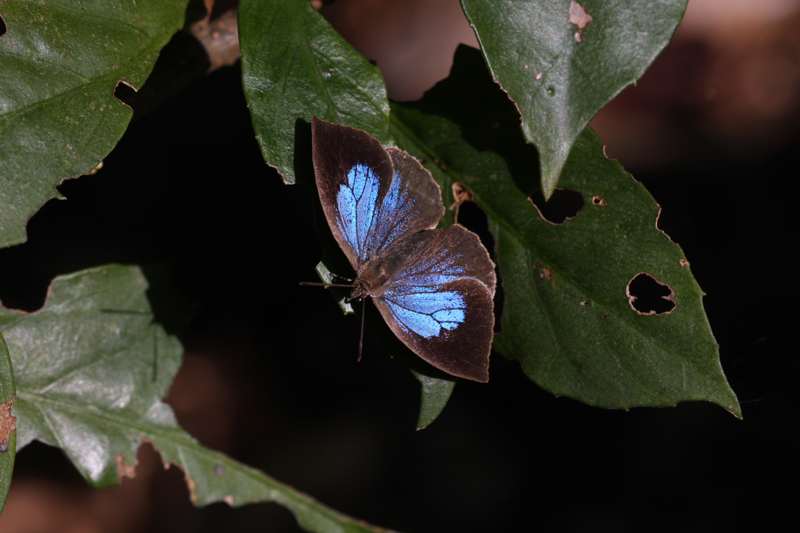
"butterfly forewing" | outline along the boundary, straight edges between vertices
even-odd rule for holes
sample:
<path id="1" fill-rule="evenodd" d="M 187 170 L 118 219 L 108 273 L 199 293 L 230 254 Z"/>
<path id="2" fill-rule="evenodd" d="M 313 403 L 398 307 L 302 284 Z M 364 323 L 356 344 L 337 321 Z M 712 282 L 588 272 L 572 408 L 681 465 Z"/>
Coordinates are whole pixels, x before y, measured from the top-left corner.
<path id="1" fill-rule="evenodd" d="M 389 245 L 417 232 L 435 227 L 444 212 L 440 189 L 430 175 L 414 158 L 399 150 L 391 148 L 384 150 L 377 140 L 360 130 L 320 120 L 315 117 L 312 122 L 313 140 L 313 158 L 319 193 L 323 208 L 334 236 L 355 270 Z"/>

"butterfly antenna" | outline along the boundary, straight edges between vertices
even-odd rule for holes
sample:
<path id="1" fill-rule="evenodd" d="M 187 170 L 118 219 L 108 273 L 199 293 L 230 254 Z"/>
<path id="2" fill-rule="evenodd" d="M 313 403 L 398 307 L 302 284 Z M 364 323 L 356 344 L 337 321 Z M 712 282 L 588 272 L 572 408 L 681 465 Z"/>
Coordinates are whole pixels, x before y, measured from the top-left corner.
<path id="1" fill-rule="evenodd" d="M 354 284 L 337 284 L 333 283 L 313 282 L 300 282 L 299 284 L 302 286 L 312 286 L 333 287 L 355 288 L 357 286 Z"/>
<path id="2" fill-rule="evenodd" d="M 362 355 L 363 348 L 364 332 L 365 320 L 366 302 L 366 298 L 363 299 L 362 314 L 362 319 L 360 339 L 359 346 L 358 358 L 358 362 L 360 362 Z"/>

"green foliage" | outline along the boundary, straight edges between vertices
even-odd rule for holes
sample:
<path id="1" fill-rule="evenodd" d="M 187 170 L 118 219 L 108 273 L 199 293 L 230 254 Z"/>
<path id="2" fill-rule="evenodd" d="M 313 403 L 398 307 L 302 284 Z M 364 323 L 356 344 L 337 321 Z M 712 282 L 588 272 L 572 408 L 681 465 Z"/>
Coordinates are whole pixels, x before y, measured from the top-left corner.
<path id="1" fill-rule="evenodd" d="M 442 187 L 445 206 L 455 202 L 450 187 L 457 181 L 465 184 L 487 216 L 505 299 L 496 352 L 521 362 L 524 372 L 545 390 L 601 407 L 665 406 L 688 400 L 709 400 L 740 416 L 739 405 L 720 368 L 717 347 L 701 304 L 702 294 L 678 246 L 656 228 L 659 209 L 645 188 L 603 155 L 601 143 L 587 125 L 596 112 L 625 86 L 635 81 L 666 44 L 685 10 L 686 0 L 659 2 L 583 2 L 592 19 L 576 41 L 576 25 L 569 22 L 569 1 L 509 2 L 462 0 L 464 9 L 480 40 L 483 54 L 461 47 L 452 74 L 417 102 L 389 105 L 379 70 L 356 52 L 305 0 L 242 0 L 239 13 L 244 91 L 262 155 L 290 183 L 312 180 L 309 119 L 314 115 L 363 129 L 387 145 L 395 143 L 424 161 Z M 154 321 L 145 276 L 135 267 L 103 266 L 56 279 L 44 309 L 32 314 L 0 309 L 0 330 L 9 350 L 0 341 L 0 403 L 14 397 L 20 448 L 35 439 L 62 448 L 88 482 L 100 488 L 118 483 L 118 469 L 134 463 L 136 450 L 144 439 L 153 442 L 165 461 L 184 469 L 197 506 L 223 500 L 233 505 L 271 501 L 287 506 L 308 531 L 379 531 L 371 526 L 337 513 L 260 472 L 204 447 L 181 429 L 163 399 L 181 362 L 181 344 Z M 56 184 L 88 172 L 109 153 L 126 128 L 133 111 L 115 100 L 112 91 L 121 80 L 139 89 L 149 74 L 160 51 L 184 20 L 183 1 L 89 2 L 79 0 L 27 2 L 0 0 L 0 12 L 9 29 L 0 39 L 0 246 L 24 242 L 26 221 L 49 199 L 57 196 Z M 397 340 L 376 313 L 366 313 L 367 326 L 393 356 L 403 359 L 422 386 L 418 428 L 426 427 L 444 410 L 456 381 L 424 363 Z M 668 314 L 642 315 L 634 310 L 626 292 L 629 282 L 642 271 L 672 288 L 676 308 Z M 577 216 L 558 225 L 545 221 L 528 198 L 539 186 L 549 198 L 559 186 L 580 193 L 584 204 Z M 319 276 L 348 275 L 347 265 L 324 224 L 319 231 L 327 255 Z M 5 499 L 16 450 L 14 432 L 8 453 L 0 455 L 0 510 Z M 455 211 L 448 211 L 441 224 L 455 223 Z"/>
<path id="2" fill-rule="evenodd" d="M 0 513 L 2 513 L 10 486 L 16 454 L 16 430 L 11 431 L 6 441 L 6 435 L 11 429 L 13 422 L 8 404 L 15 398 L 15 382 L 10 358 L 7 347 L 0 334 L 0 447 L 0 503 Z"/>
<path id="3" fill-rule="evenodd" d="M 546 198 L 552 194 L 575 142 L 597 112 L 626 86 L 636 82 L 669 41 L 683 16 L 688 0 L 671 0 L 656 2 L 646 0 L 624 1 L 587 0 L 576 3 L 565 0 L 460 0 L 465 12 L 477 36 L 487 63 L 494 77 L 516 104 L 522 117 L 522 128 L 527 140 L 536 146 L 540 155 L 541 181 Z"/>
<path id="4" fill-rule="evenodd" d="M 88 173 L 110 152 L 125 131 L 133 111 L 114 98 L 114 91 L 119 81 L 139 89 L 150 74 L 161 49 L 181 26 L 184 16 L 185 0 L 113 0 L 98 2 L 75 0 L 46 0 L 34 1 L 0 0 L 0 10 L 8 29 L 0 39 L 0 188 L 3 212 L 0 216 L 0 247 L 24 242 L 26 221 L 49 199 L 60 196 L 55 188 L 62 180 Z"/>
<path id="5" fill-rule="evenodd" d="M 97 488 L 118 484 L 118 470 L 135 463 L 135 451 L 145 439 L 153 443 L 165 462 L 178 465 L 188 478 L 193 502 L 199 506 L 225 500 L 232 505 L 276 501 L 294 512 L 300 524 L 310 531 L 379 531 L 329 509 L 254 469 L 204 447 L 178 426 L 171 408 L 162 401 L 181 363 L 182 346 L 156 323 L 146 293 L 148 282 L 137 267 L 106 266 L 55 279 L 44 308 L 34 314 L 0 310 L 0 331 L 7 340 L 18 382 L 15 410 L 20 428 L 19 448 L 35 439 L 62 448 L 88 482 Z"/>
<path id="6" fill-rule="evenodd" d="M 308 181 L 311 174 L 310 151 L 310 120 L 314 116 L 366 130 L 384 143 L 392 142 L 388 134 L 389 110 L 385 87 L 378 69 L 352 48 L 307 2 L 302 0 L 266 2 L 255 0 L 242 0 L 239 9 L 239 29 L 241 41 L 243 84 L 255 131 L 264 159 L 279 171 L 287 183 L 295 183 L 300 172 Z"/>
<path id="7" fill-rule="evenodd" d="M 502 276 L 505 299 L 502 333 L 495 338 L 494 349 L 509 358 L 520 360 L 527 375 L 548 391 L 598 406 L 625 409 L 635 406 L 665 406 L 688 400 L 709 400 L 740 416 L 739 405 L 721 370 L 716 343 L 702 308 L 702 292 L 687 266 L 682 266 L 683 251 L 656 227 L 659 207 L 643 186 L 603 154 L 603 145 L 589 128 L 577 139 L 559 184 L 582 194 L 585 204 L 576 217 L 558 225 L 546 221 L 528 199 L 533 187 L 526 173 L 536 162 L 536 152 L 520 138 L 516 110 L 486 72 L 478 52 L 463 46 L 457 53 L 451 76 L 432 89 L 417 103 L 393 105 L 393 134 L 402 148 L 429 161 L 428 167 L 448 194 L 454 181 L 464 182 L 474 193 L 476 202 L 485 210 L 496 243 L 497 261 Z M 625 291 L 629 281 L 642 271 L 669 285 L 675 293 L 676 308 L 669 314 L 643 316 L 632 309 Z"/>

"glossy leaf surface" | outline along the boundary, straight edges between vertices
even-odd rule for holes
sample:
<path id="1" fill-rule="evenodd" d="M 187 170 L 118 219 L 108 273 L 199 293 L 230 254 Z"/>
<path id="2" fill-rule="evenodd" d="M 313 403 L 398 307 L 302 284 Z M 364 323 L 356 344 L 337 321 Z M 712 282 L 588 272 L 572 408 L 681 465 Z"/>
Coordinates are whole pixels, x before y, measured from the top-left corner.
<path id="1" fill-rule="evenodd" d="M 313 116 L 365 130 L 385 144 L 391 143 L 388 128 L 389 107 L 383 80 L 378 69 L 352 48 L 306 0 L 276 0 L 272 1 L 242 0 L 239 9 L 239 30 L 242 58 L 243 84 L 256 136 L 265 160 L 279 171 L 287 183 L 313 178 L 310 159 L 310 123 Z"/>
<path id="2" fill-rule="evenodd" d="M 138 90 L 149 75 L 161 49 L 183 24 L 185 0 L 113 0 L 98 2 L 75 0 L 46 0 L 34 1 L 0 0 L 0 10 L 8 30 L 0 38 L 0 189 L 0 247 L 25 242 L 25 223 L 47 200 L 61 196 L 55 188 L 62 180 L 88 173 L 110 152 L 126 129 L 133 111 L 113 97 L 117 84 L 123 82 Z"/>
<path id="3" fill-rule="evenodd" d="M 626 409 L 635 406 L 668 406 L 684 400 L 711 400 L 739 416 L 740 409 L 720 367 L 718 349 L 702 307 L 702 293 L 684 260 L 683 251 L 656 227 L 659 208 L 648 192 L 615 162 L 604 158 L 602 144 L 589 128 L 580 136 L 566 166 L 560 185 L 580 193 L 585 203 L 575 217 L 557 225 L 545 220 L 527 197 L 538 187 L 528 170 L 537 164 L 537 152 L 519 135 L 517 110 L 491 78 L 476 50 L 461 46 L 450 77 L 429 91 L 419 103 L 393 104 L 393 134 L 401 147 L 425 161 L 444 191 L 450 191 L 453 181 L 463 182 L 474 193 L 477 204 L 486 211 L 494 238 L 505 298 L 501 334 L 495 337 L 493 348 L 507 357 L 520 360 L 527 375 L 546 390 L 597 406 Z M 644 316 L 633 309 L 626 293 L 629 282 L 643 271 L 672 288 L 677 305 L 670 314 Z M 451 193 L 444 193 L 445 206 L 454 201 Z"/>
<path id="4" fill-rule="evenodd" d="M 520 109 L 525 137 L 537 147 L 540 155 L 541 182 L 547 198 L 553 193 L 573 145 L 597 112 L 626 86 L 636 82 L 670 40 L 683 16 L 688 0 L 667 0 L 656 2 L 648 0 L 621 1 L 589 0 L 460 0 L 481 45 L 484 56 L 494 77 Z"/>
<path id="5" fill-rule="evenodd" d="M 381 530 L 328 509 L 307 496 L 254 469 L 204 447 L 178 426 L 171 408 L 162 401 L 181 362 L 182 349 L 178 341 L 153 322 L 153 312 L 145 295 L 148 283 L 137 267 L 105 266 L 56 279 L 44 308 L 33 314 L 0 310 L 0 330 L 7 340 L 17 379 L 17 410 L 20 447 L 36 439 L 61 448 L 91 485 L 100 487 L 117 484 L 119 467 L 135 464 L 135 452 L 144 439 L 153 443 L 165 462 L 180 466 L 189 481 L 192 500 L 197 506 L 225 500 L 234 506 L 258 502 L 277 502 L 291 510 L 304 528 L 316 532 Z"/>

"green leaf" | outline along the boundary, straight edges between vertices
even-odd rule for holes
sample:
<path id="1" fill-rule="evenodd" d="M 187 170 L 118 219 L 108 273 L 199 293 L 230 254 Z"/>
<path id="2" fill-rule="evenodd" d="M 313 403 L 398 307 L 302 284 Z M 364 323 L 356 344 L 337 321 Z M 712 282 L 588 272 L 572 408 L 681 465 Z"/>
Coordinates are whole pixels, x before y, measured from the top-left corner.
<path id="1" fill-rule="evenodd" d="M 450 376 L 442 375 L 437 377 L 429 376 L 412 370 L 413 375 L 419 380 L 421 387 L 421 404 L 417 424 L 417 429 L 420 430 L 425 428 L 433 422 L 440 415 L 450 398 L 454 389 L 457 379 Z"/>
<path id="2" fill-rule="evenodd" d="M 485 58 L 495 79 L 515 102 L 522 115 L 522 126 L 525 137 L 537 147 L 540 157 L 541 184 L 547 199 L 553 193 L 572 146 L 596 113 L 626 86 L 638 80 L 671 38 L 683 16 L 688 0 L 638 1 L 582 0 L 578 2 L 567 0 L 461 0 L 463 8 L 478 38 Z"/>
<path id="3" fill-rule="evenodd" d="M 11 362 L 7 347 L 0 334 L 0 514 L 2 514 L 10 486 L 16 453 L 16 438 L 15 421 L 11 411 L 12 406 L 15 395 L 15 385 Z"/>
<path id="4" fill-rule="evenodd" d="M 393 142 L 388 133 L 389 106 L 382 77 L 378 69 L 352 48 L 306 0 L 242 0 L 239 7 L 239 26 L 244 90 L 256 136 L 265 160 L 280 172 L 287 183 L 312 179 L 310 122 L 313 116 L 365 130 L 385 144 Z"/>
<path id="5" fill-rule="evenodd" d="M 536 151 L 519 135 L 517 110 L 493 82 L 476 49 L 460 46 L 450 77 L 431 89 L 419 103 L 393 104 L 392 131 L 400 147 L 424 159 L 445 192 L 455 180 L 465 183 L 487 214 L 494 239 L 505 299 L 501 334 L 495 337 L 494 348 L 508 358 L 520 359 L 526 374 L 544 389 L 597 406 L 626 409 L 633 406 L 665 406 L 688 400 L 706 400 L 719 404 L 739 417 L 741 409 L 720 368 L 718 350 L 702 306 L 702 293 L 676 244 L 656 228 L 659 207 L 641 184 L 632 179 L 617 162 L 605 159 L 602 144 L 588 127 L 578 139 L 562 174 L 561 185 L 582 194 L 585 204 L 575 217 L 558 226 L 546 221 L 527 198 L 535 186 L 527 170 L 536 163 Z M 628 282 L 642 271 L 673 288 L 677 305 L 670 314 L 643 316 L 634 311 L 626 294 Z"/>
<path id="6" fill-rule="evenodd" d="M 0 193 L 3 211 L 0 215 L 0 247 L 25 242 L 25 223 L 48 199 L 61 197 L 55 188 L 62 180 L 88 173 L 110 152 L 124 132 L 133 111 L 114 98 L 114 89 L 120 81 L 139 89 L 152 69 L 161 49 L 183 22 L 185 0 L 111 0 L 96 2 L 77 0 L 44 0 L 36 1 L 0 0 L 0 9 L 8 29 L 0 39 Z"/>
<path id="7" fill-rule="evenodd" d="M 309 497 L 219 453 L 206 449 L 179 427 L 170 408 L 162 401 L 180 364 L 182 350 L 178 341 L 153 322 L 153 314 L 146 295 L 147 282 L 137 267 L 106 266 L 55 279 L 44 309 L 32 314 L 0 309 L 0 330 L 7 341 L 16 373 L 18 394 L 14 409 L 18 417 L 20 448 L 35 439 L 61 448 L 89 482 L 98 488 L 118 483 L 118 471 L 135 464 L 135 451 L 144 440 L 150 441 L 160 452 L 164 461 L 179 466 L 187 477 L 192 500 L 198 506 L 220 501 L 235 505 L 274 501 L 293 511 L 301 525 L 310 531 L 380 531 L 375 528 L 326 508 Z"/>

